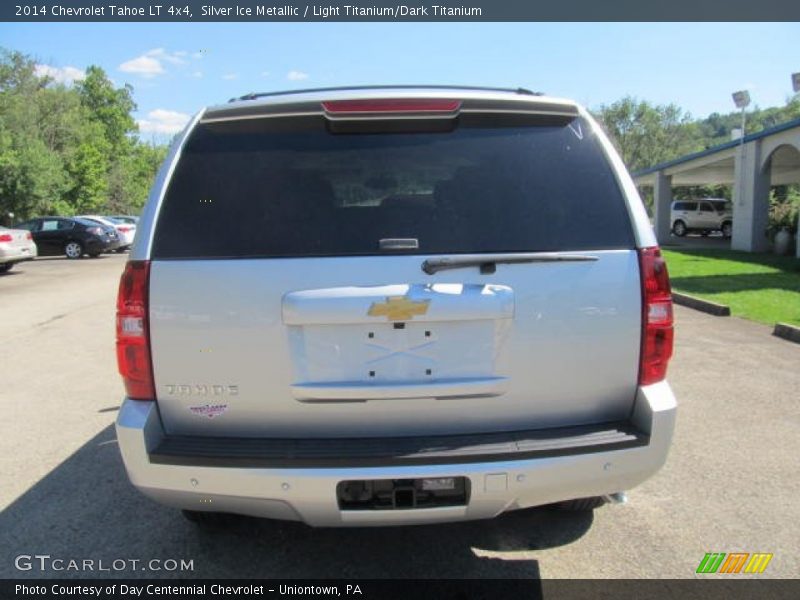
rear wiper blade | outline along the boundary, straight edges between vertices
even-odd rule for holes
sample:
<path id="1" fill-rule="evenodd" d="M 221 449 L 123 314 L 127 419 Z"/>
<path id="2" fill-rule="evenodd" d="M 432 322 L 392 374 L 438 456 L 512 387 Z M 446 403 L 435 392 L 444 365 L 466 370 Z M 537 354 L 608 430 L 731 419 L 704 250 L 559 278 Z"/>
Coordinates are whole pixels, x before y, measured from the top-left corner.
<path id="1" fill-rule="evenodd" d="M 430 259 L 425 260 L 422 264 L 422 270 L 427 274 L 431 275 L 444 270 L 478 266 L 481 273 L 490 274 L 495 272 L 497 264 L 568 262 L 580 262 L 597 261 L 599 256 L 561 253 L 539 253 L 537 254 L 513 254 L 484 256 L 476 255 Z"/>

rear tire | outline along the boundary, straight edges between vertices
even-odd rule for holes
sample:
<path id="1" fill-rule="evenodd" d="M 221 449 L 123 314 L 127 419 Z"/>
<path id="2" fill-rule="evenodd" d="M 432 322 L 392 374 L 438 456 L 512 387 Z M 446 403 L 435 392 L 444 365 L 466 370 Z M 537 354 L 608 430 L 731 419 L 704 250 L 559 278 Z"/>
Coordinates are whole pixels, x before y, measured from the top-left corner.
<path id="1" fill-rule="evenodd" d="M 75 241 L 70 241 L 65 245 L 64 250 L 65 255 L 69 259 L 80 259 L 84 252 L 83 246 L 79 242 Z"/>
<path id="2" fill-rule="evenodd" d="M 723 237 L 727 239 L 731 237 L 732 235 L 732 223 L 730 222 L 724 222 L 722 225 L 721 229 Z"/>
<path id="3" fill-rule="evenodd" d="M 14 263 L 2 263 L 4 264 L 0 264 L 0 274 L 5 273 L 9 271 L 13 268 Z"/>
<path id="4" fill-rule="evenodd" d="M 684 237 L 687 233 L 687 229 L 686 225 L 683 221 L 679 220 L 673 224 L 672 231 L 676 236 L 680 237 Z"/>
<path id="5" fill-rule="evenodd" d="M 553 504 L 552 507 L 557 510 L 564 511 L 587 511 L 596 509 L 604 505 L 607 502 L 601 497 L 591 497 L 587 498 L 584 498 L 569 500 Z"/>

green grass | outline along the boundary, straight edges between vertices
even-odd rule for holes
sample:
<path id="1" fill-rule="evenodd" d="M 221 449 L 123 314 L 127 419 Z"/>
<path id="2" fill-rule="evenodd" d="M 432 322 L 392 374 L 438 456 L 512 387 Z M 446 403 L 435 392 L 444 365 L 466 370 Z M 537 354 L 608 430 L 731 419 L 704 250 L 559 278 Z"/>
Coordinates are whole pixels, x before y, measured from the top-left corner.
<path id="1" fill-rule="evenodd" d="M 800 327 L 800 259 L 763 254 L 755 254 L 726 250 L 687 249 L 683 250 L 662 250 L 667 262 L 673 290 L 692 295 L 729 306 L 733 315 L 772 325 L 779 321 Z"/>

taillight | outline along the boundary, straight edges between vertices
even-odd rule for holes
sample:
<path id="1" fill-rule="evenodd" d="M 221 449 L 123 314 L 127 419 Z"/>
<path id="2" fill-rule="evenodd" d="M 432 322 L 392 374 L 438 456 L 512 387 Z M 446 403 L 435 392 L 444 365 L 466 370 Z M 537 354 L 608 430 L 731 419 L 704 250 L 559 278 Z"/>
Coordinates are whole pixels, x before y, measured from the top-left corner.
<path id="1" fill-rule="evenodd" d="M 639 375 L 639 385 L 648 385 L 662 381 L 666 376 L 667 367 L 673 351 L 673 315 L 671 291 L 666 263 L 662 257 L 658 247 L 649 247 L 638 250 L 642 287 L 643 314 L 642 319 L 642 336 Z"/>
<path id="2" fill-rule="evenodd" d="M 140 400 L 155 400 L 154 382 L 150 350 L 148 311 L 149 261 L 129 261 L 126 265 L 120 281 L 117 303 L 116 332 L 118 366 L 129 398 Z"/>
<path id="3" fill-rule="evenodd" d="M 428 99 L 402 98 L 400 99 L 374 99 L 326 101 L 321 103 L 325 111 L 332 114 L 347 113 L 450 113 L 457 111 L 462 103 L 458 100 L 444 99 Z"/>
<path id="4" fill-rule="evenodd" d="M 33 239 L 32 234 L 31 232 L 26 232 L 26 238 L 27 240 L 31 240 Z"/>
<path id="5" fill-rule="evenodd" d="M 11 234 L 0 234 L 0 242 L 9 242 L 13 241 Z"/>
<path id="6" fill-rule="evenodd" d="M 119 232 L 126 233 L 130 231 L 131 231 L 132 228 L 131 227 L 121 226 L 116 228 Z"/>

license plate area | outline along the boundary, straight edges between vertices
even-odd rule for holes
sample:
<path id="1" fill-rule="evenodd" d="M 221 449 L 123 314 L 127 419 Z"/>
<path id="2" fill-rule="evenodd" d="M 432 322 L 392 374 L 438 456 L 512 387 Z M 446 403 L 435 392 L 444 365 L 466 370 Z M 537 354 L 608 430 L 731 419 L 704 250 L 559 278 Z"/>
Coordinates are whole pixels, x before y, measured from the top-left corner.
<path id="1" fill-rule="evenodd" d="M 339 508 L 343 510 L 409 510 L 423 508 L 466 506 L 469 498 L 469 480 L 465 477 L 445 477 L 439 478 L 360 480 L 340 481 L 337 486 L 337 496 Z"/>

